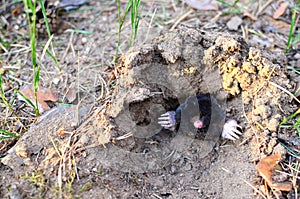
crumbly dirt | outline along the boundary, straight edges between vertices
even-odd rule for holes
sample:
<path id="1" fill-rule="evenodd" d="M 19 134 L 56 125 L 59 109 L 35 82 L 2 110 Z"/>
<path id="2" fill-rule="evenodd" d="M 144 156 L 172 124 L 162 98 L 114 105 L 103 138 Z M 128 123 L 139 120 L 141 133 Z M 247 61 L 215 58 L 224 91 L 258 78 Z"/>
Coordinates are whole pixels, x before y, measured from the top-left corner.
<path id="1" fill-rule="evenodd" d="M 158 31 L 148 32 L 147 23 L 140 26 L 140 34 L 144 36 L 139 38 L 134 47 L 122 54 L 120 63 L 116 68 L 109 64 L 114 53 L 114 42 L 117 36 L 116 31 L 111 36 L 107 34 L 115 24 L 116 8 L 107 3 L 96 2 L 96 10 L 87 11 L 83 16 L 75 12 L 68 17 L 76 16 L 76 28 L 89 30 L 95 34 L 91 36 L 72 34 L 55 38 L 57 43 L 63 43 L 58 50 L 57 56 L 62 68 L 59 74 L 51 59 L 45 58 L 44 64 L 51 73 L 42 72 L 44 84 L 61 91 L 61 102 L 66 103 L 65 90 L 76 89 L 78 80 L 82 91 L 73 106 L 58 106 L 43 114 L 38 120 L 31 124 L 29 130 L 7 151 L 1 161 L 0 168 L 1 174 L 0 197 L 21 198 L 52 198 L 56 197 L 75 198 L 225 198 L 235 199 L 258 198 L 262 196 L 253 191 L 253 186 L 257 185 L 257 190 L 263 192 L 261 178 L 256 178 L 255 164 L 264 157 L 278 152 L 285 156 L 288 152 L 279 144 L 278 139 L 288 140 L 290 135 L 278 127 L 284 117 L 291 115 L 298 108 L 292 102 L 292 97 L 287 93 L 295 91 L 295 83 L 289 71 L 285 69 L 286 59 L 284 55 L 259 48 L 244 40 L 241 36 L 225 33 L 217 29 L 195 26 L 181 25 L 172 31 L 163 30 L 157 35 Z M 188 97 L 199 93 L 209 93 L 214 96 L 228 117 L 237 120 L 243 131 L 242 138 L 235 142 L 222 139 L 212 140 L 209 133 L 200 136 L 182 129 L 177 132 L 164 131 L 157 123 L 157 117 L 169 110 L 173 110 Z M 26 60 L 25 66 L 30 67 L 29 54 L 22 54 L 18 57 Z M 26 81 L 30 76 L 30 72 L 22 74 L 20 78 Z M 98 20 L 99 27 L 93 22 Z M 57 187 L 62 184 L 62 191 Z"/>

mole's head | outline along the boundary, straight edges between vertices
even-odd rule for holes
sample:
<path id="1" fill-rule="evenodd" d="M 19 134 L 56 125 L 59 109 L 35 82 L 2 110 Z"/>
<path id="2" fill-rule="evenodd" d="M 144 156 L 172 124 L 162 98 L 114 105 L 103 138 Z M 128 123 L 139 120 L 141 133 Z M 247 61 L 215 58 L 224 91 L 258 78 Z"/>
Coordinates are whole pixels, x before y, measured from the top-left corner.
<path id="1" fill-rule="evenodd" d="M 194 116 L 196 117 L 192 117 L 191 121 L 193 124 L 195 128 L 200 129 L 204 127 L 203 118 L 200 118 L 199 120 L 199 116 Z"/>

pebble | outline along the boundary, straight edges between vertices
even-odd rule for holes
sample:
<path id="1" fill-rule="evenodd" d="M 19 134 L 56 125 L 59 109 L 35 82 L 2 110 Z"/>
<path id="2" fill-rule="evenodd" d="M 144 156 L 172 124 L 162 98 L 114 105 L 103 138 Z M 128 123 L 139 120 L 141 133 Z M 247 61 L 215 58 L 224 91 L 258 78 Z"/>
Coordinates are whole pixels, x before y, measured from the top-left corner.
<path id="1" fill-rule="evenodd" d="M 295 60 L 296 59 L 300 59 L 300 53 L 298 53 L 294 55 Z"/>
<path id="2" fill-rule="evenodd" d="M 81 40 L 82 44 L 88 43 L 87 42 L 87 38 L 85 37 L 84 36 Z"/>
<path id="3" fill-rule="evenodd" d="M 171 172 L 173 175 L 176 171 L 177 170 L 175 166 L 171 166 Z"/>
<path id="4" fill-rule="evenodd" d="M 60 78 L 55 78 L 52 80 L 53 84 L 58 85 L 58 84 L 60 80 Z"/>
<path id="5" fill-rule="evenodd" d="M 227 25 L 228 29 L 233 30 L 238 30 L 238 27 L 242 24 L 243 20 L 239 17 L 237 16 L 232 17 L 229 21 L 228 21 L 226 25 Z"/>
<path id="6" fill-rule="evenodd" d="M 13 185 L 12 184 L 11 189 L 9 193 L 9 198 L 12 199 L 22 199 L 23 197 L 22 198 L 21 194 L 18 189 L 16 185 Z"/>

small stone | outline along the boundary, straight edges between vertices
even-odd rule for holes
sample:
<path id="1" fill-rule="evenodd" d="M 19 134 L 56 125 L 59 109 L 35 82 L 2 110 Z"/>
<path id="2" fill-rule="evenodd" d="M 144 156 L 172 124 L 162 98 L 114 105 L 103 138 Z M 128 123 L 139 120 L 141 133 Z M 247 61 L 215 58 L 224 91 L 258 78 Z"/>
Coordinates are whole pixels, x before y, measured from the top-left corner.
<path id="1" fill-rule="evenodd" d="M 19 30 L 19 26 L 18 25 L 14 25 L 14 29 L 17 30 Z"/>
<path id="2" fill-rule="evenodd" d="M 300 59 L 300 53 L 296 53 L 294 56 L 295 59 Z"/>
<path id="3" fill-rule="evenodd" d="M 237 16 L 235 16 L 231 18 L 227 23 L 228 24 L 226 24 L 230 31 L 231 30 L 238 30 L 238 28 L 242 23 L 243 20 L 239 17 Z"/>
<path id="4" fill-rule="evenodd" d="M 278 119 L 274 118 L 272 118 L 267 125 L 267 127 L 270 131 L 275 132 L 277 131 L 277 127 L 279 126 L 279 122 Z"/>
<path id="5" fill-rule="evenodd" d="M 88 43 L 87 42 L 87 38 L 85 37 L 84 36 L 81 40 L 82 44 Z"/>
<path id="6" fill-rule="evenodd" d="M 177 170 L 175 166 L 171 166 L 171 173 L 174 174 Z"/>
<path id="7" fill-rule="evenodd" d="M 22 197 L 20 192 L 16 185 L 12 185 L 11 188 L 10 192 L 9 193 L 9 198 L 12 199 L 20 199 L 24 198 Z"/>
<path id="8" fill-rule="evenodd" d="M 58 85 L 58 84 L 60 80 L 60 78 L 55 78 L 52 80 L 53 84 Z"/>
<path id="9" fill-rule="evenodd" d="M 285 157 L 286 153 L 287 155 L 287 151 L 281 144 L 277 144 L 274 148 L 273 151 L 274 153 L 278 153 L 283 157 Z"/>

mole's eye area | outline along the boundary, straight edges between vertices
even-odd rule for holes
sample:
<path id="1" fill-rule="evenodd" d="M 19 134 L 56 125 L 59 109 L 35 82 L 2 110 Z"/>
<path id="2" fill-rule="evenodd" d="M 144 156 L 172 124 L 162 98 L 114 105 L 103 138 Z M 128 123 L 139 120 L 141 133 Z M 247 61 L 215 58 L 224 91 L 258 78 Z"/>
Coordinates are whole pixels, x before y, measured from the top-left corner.
<path id="1" fill-rule="evenodd" d="M 192 122 L 190 123 L 194 123 L 199 120 L 199 116 L 196 116 L 192 117 L 190 121 Z"/>
<path id="2" fill-rule="evenodd" d="M 194 127 L 197 128 L 203 128 L 203 123 L 199 118 L 199 116 L 196 116 L 192 117 L 190 121 L 191 121 L 192 124 L 193 122 Z"/>

